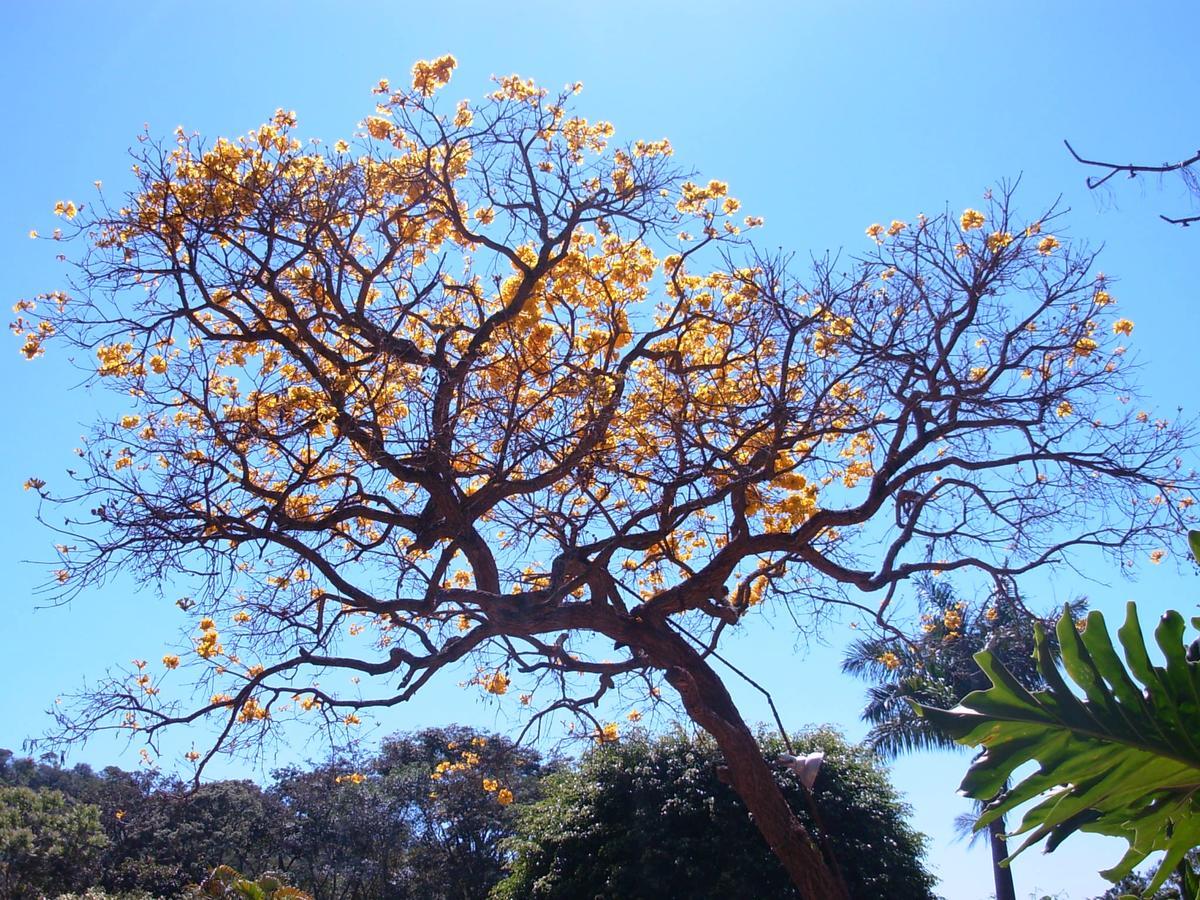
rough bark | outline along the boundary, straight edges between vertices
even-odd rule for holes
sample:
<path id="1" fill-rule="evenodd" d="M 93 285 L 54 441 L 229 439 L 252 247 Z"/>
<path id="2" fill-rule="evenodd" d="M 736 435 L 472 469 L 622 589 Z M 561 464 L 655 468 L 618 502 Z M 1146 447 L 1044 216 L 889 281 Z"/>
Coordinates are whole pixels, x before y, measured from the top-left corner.
<path id="1" fill-rule="evenodd" d="M 670 651 L 674 663 L 666 668 L 666 678 L 679 694 L 689 715 L 715 739 L 721 751 L 728 771 L 722 775 L 746 805 L 757 827 L 771 849 L 780 860 L 804 900 L 849 900 L 848 889 L 825 859 L 813 837 L 794 815 L 763 756 L 756 739 L 740 715 L 722 681 L 698 654 L 681 641 L 674 641 Z"/>

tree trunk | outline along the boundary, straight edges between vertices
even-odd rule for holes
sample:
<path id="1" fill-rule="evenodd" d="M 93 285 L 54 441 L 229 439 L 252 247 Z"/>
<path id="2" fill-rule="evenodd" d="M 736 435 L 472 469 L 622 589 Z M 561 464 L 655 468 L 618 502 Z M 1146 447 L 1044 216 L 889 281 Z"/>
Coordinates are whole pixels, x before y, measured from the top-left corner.
<path id="1" fill-rule="evenodd" d="M 803 900 L 849 900 L 848 888 L 823 857 L 816 843 L 791 810 L 754 736 L 745 723 L 720 678 L 695 651 L 678 639 L 669 641 L 673 665 L 666 667 L 666 679 L 678 692 L 689 715 L 715 739 L 729 771 L 724 779 L 740 797 L 748 809 L 756 826 L 771 849 L 780 860 Z"/>
<path id="2" fill-rule="evenodd" d="M 996 900 L 1016 900 L 1015 888 L 1011 868 L 999 865 L 1008 855 L 1004 831 L 1005 824 L 1002 817 L 989 823 L 988 828 L 992 860 Z"/>

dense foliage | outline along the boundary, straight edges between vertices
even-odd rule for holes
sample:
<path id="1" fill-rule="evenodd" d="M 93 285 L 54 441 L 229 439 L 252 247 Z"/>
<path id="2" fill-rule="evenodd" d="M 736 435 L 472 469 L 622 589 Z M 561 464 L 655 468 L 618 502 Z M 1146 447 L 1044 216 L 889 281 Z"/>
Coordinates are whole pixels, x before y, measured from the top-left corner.
<path id="1" fill-rule="evenodd" d="M 595 747 L 575 765 L 541 763 L 537 755 L 497 736 L 451 727 L 392 737 L 370 756 L 279 770 L 265 790 L 248 781 L 215 781 L 188 795 L 173 780 L 111 768 L 101 771 L 0 756 L 0 843 L 4 850 L 4 898 L 75 892 L 93 898 L 250 896 L 292 886 L 319 900 L 473 900 L 484 897 L 665 897 L 796 896 L 787 875 L 720 776 L 722 759 L 713 741 L 677 732 L 660 739 L 641 734 Z M 932 877 L 923 866 L 924 838 L 906 825 L 907 807 L 898 799 L 873 753 L 823 729 L 793 740 L 797 751 L 823 749 L 827 755 L 813 791 L 820 821 L 814 822 L 803 788 L 777 765 L 776 779 L 813 834 L 832 845 L 853 897 L 931 898 Z M 25 807 L 35 802 L 52 813 L 25 827 L 32 843 L 57 848 L 34 865 L 29 855 L 13 857 L 6 798 L 18 796 Z M 760 735 L 763 753 L 772 759 L 785 748 L 780 738 Z"/>
<path id="2" fill-rule="evenodd" d="M 281 769 L 265 789 L 250 781 L 230 780 L 211 782 L 190 793 L 175 779 L 108 768 L 98 773 L 85 765 L 63 770 L 49 758 L 39 763 L 0 750 L 0 876 L 7 879 L 0 896 L 52 895 L 93 886 L 116 894 L 144 891 L 154 896 L 177 897 L 192 884 L 202 883 L 219 864 L 249 875 L 275 871 L 320 900 L 368 900 L 372 898 L 459 898 L 483 896 L 501 876 L 500 840 L 511 833 L 515 801 L 536 798 L 543 768 L 535 752 L 518 748 L 504 738 L 459 728 L 433 729 L 387 739 L 376 754 L 357 760 L 340 759 L 309 769 Z"/>
<path id="3" fill-rule="evenodd" d="M 46 891 L 67 889 L 86 884 L 86 874 L 108 842 L 100 825 L 99 812 L 93 805 L 70 803 L 61 792 L 51 790 L 35 791 L 26 787 L 0 787 L 0 896 L 14 900 L 39 897 Z"/>
<path id="4" fill-rule="evenodd" d="M 782 866 L 773 858 L 732 791 L 718 776 L 722 757 L 712 739 L 678 733 L 656 738 L 644 734 L 597 748 L 584 756 L 579 767 L 549 777 L 544 798 L 521 809 L 517 836 L 510 843 L 517 853 L 511 874 L 493 893 L 493 898 L 603 898 L 609 900 L 674 897 L 707 898 L 797 896 Z M 831 845 L 852 897 L 886 897 L 903 900 L 932 897 L 933 878 L 923 867 L 924 838 L 906 826 L 907 807 L 899 800 L 873 752 L 845 742 L 835 731 L 821 730 L 794 739 L 796 752 L 823 750 L 826 755 L 812 794 L 820 821 L 814 821 L 803 787 L 779 766 L 775 777 L 809 829 Z M 764 755 L 773 760 L 785 747 L 779 737 L 759 735 Z"/>

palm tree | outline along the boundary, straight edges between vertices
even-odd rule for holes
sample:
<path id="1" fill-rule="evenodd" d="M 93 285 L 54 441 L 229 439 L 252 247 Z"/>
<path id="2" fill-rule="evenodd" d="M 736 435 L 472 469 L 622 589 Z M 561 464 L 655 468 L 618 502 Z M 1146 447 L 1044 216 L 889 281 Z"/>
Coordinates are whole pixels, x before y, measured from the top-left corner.
<path id="1" fill-rule="evenodd" d="M 871 682 L 862 718 L 872 725 L 865 741 L 885 756 L 931 749 L 958 748 L 956 743 L 915 712 L 909 701 L 945 709 L 954 708 L 969 692 L 989 688 L 990 682 L 972 658 L 977 651 L 990 649 L 1026 688 L 1037 689 L 1044 685 L 1033 658 L 1035 621 L 1013 590 L 1001 585 L 981 604 L 959 600 L 951 584 L 943 580 L 930 577 L 917 582 L 923 628 L 917 637 L 908 641 L 886 636 L 861 639 L 851 645 L 841 665 L 844 671 Z M 996 900 L 1016 900 L 1011 870 L 999 864 L 1008 856 L 1003 818 L 988 825 Z M 1083 610 L 1086 601 L 1078 600 L 1070 605 L 1076 613 Z"/>

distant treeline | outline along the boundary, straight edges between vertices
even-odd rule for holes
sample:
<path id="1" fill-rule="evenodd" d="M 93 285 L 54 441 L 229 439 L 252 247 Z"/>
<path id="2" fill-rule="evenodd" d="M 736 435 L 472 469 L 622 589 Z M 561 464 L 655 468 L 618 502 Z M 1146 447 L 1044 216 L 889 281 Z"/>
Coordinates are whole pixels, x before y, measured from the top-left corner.
<path id="1" fill-rule="evenodd" d="M 721 760 L 712 742 L 679 732 L 655 737 L 643 733 L 592 748 L 579 761 L 543 760 L 537 752 L 463 727 L 438 728 L 386 738 L 375 753 L 314 766 L 279 769 L 265 789 L 251 780 L 212 781 L 190 792 L 186 783 L 151 771 L 63 767 L 0 750 L 0 897 L 19 899 L 95 891 L 98 896 L 178 898 L 220 864 L 250 875 L 281 872 L 288 883 L 320 900 L 792 896 L 786 876 L 717 770 Z M 778 776 L 794 806 L 820 833 L 825 828 L 854 896 L 931 899 L 933 880 L 923 866 L 924 839 L 905 822 L 907 810 L 872 753 L 821 730 L 792 740 L 797 749 L 824 749 L 827 756 L 814 791 L 821 822 L 811 823 L 802 788 L 781 769 Z M 772 759 L 783 747 L 778 737 L 763 737 L 763 751 Z"/>

